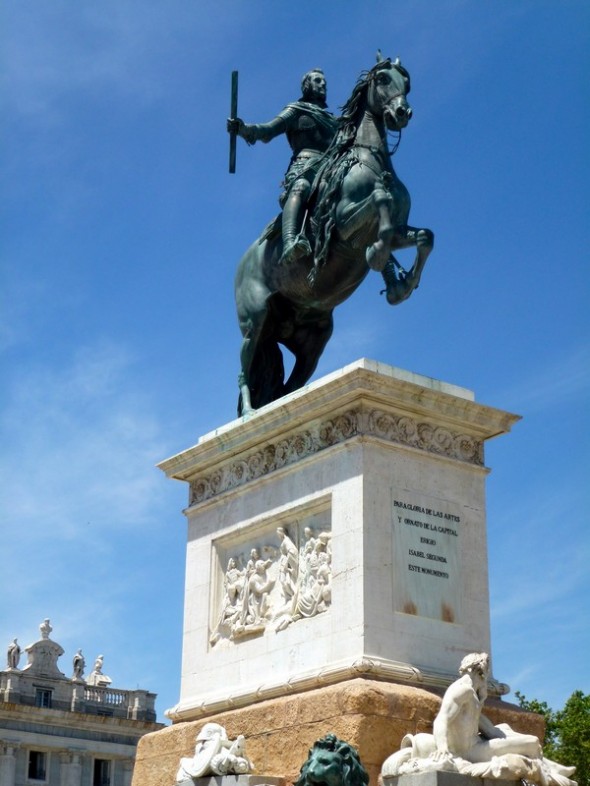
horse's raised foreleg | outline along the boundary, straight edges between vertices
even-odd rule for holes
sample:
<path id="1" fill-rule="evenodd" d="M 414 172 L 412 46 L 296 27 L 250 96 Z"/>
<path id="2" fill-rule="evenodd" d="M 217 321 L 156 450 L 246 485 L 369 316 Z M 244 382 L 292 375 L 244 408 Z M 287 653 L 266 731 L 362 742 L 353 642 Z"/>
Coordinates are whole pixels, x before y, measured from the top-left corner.
<path id="1" fill-rule="evenodd" d="M 408 278 L 411 278 L 412 291 L 418 288 L 420 281 L 421 275 L 428 257 L 433 248 L 434 242 L 434 235 L 432 231 L 428 229 L 417 229 L 412 227 L 408 227 L 407 236 L 411 244 L 415 245 L 417 250 L 414 263 L 408 274 Z"/>
<path id="2" fill-rule="evenodd" d="M 366 249 L 366 260 L 369 267 L 377 271 L 382 271 L 388 261 L 393 239 L 397 233 L 391 219 L 393 199 L 390 193 L 383 185 L 381 181 L 376 181 L 370 194 L 360 202 L 355 202 L 352 198 L 338 216 L 338 229 L 341 239 L 356 246 L 355 237 L 366 237 L 368 228 L 376 224 L 377 230 L 377 240 Z"/>
<path id="3" fill-rule="evenodd" d="M 375 213 L 372 193 L 362 201 L 356 202 L 349 200 L 345 200 L 345 206 L 338 209 L 337 216 L 337 226 L 340 239 L 356 247 L 357 243 L 357 238 L 366 233 L 367 229 L 367 224 L 375 220 Z"/>
<path id="4" fill-rule="evenodd" d="M 389 258 L 391 248 L 391 242 L 395 232 L 391 219 L 391 212 L 393 201 L 391 194 L 378 182 L 373 190 L 372 199 L 374 206 L 377 210 L 378 222 L 377 240 L 370 246 L 366 249 L 366 259 L 368 266 L 373 270 L 382 272 Z"/>
<path id="5" fill-rule="evenodd" d="M 417 250 L 415 260 L 411 269 L 406 274 L 392 254 L 382 272 L 386 287 L 386 293 L 387 301 L 392 305 L 400 303 L 407 299 L 415 289 L 419 286 L 421 275 L 428 257 L 433 247 L 434 241 L 434 234 L 429 229 L 419 229 L 405 226 L 401 232 L 397 232 L 393 242 L 394 248 L 404 248 L 415 245 Z"/>

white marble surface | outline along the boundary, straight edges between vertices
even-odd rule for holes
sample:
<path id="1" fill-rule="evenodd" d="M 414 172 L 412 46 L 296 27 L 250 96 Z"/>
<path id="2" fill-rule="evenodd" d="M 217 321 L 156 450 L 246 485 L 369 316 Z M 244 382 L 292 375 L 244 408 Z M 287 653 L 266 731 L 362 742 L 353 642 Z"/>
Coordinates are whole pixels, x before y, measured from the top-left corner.
<path id="1" fill-rule="evenodd" d="M 522 781 L 547 786 L 576 786 L 573 776 L 575 768 L 561 765 L 544 757 L 539 739 L 533 735 L 516 732 L 507 724 L 493 725 L 482 711 L 488 694 L 487 687 L 490 674 L 489 654 L 471 653 L 463 658 L 459 670 L 460 676 L 446 690 L 438 714 L 434 721 L 432 733 L 407 734 L 402 740 L 400 750 L 392 754 L 383 764 L 381 775 L 387 785 L 387 778 L 419 773 L 444 772 L 494 780 Z"/>
<path id="2" fill-rule="evenodd" d="M 211 776 L 244 775 L 250 773 L 253 768 L 253 764 L 247 756 L 244 736 L 240 735 L 234 740 L 229 739 L 225 728 L 219 724 L 211 722 L 205 724 L 196 737 L 195 751 L 193 757 L 182 757 L 176 777 L 177 784 L 192 783 L 195 779 Z"/>
<path id="3" fill-rule="evenodd" d="M 385 678 L 408 679 L 423 685 L 448 685 L 454 676 L 458 654 L 490 648 L 484 487 L 487 470 L 483 464 L 483 441 L 508 430 L 518 417 L 474 402 L 470 391 L 368 361 L 360 361 L 264 408 L 250 418 L 236 421 L 201 439 L 198 445 L 159 465 L 171 477 L 189 482 L 188 532 L 181 698 L 169 716 L 183 720 L 261 699 L 368 673 Z M 231 557 L 244 561 L 252 548 L 268 549 L 259 555 L 276 565 L 280 555 L 277 528 L 284 528 L 298 550 L 303 545 L 305 526 L 330 532 L 331 555 L 330 602 L 321 613 L 280 626 L 276 613 L 285 597 L 277 571 L 269 595 L 270 613 L 261 629 L 237 638 L 225 634 L 217 638 L 225 594 L 224 580 Z M 404 517 L 422 521 L 423 527 L 397 523 L 395 500 L 422 510 L 404 509 Z M 440 520 L 457 535 L 431 529 Z M 436 543 L 421 543 L 419 530 Z M 424 571 L 409 570 L 409 564 L 425 567 Z"/>

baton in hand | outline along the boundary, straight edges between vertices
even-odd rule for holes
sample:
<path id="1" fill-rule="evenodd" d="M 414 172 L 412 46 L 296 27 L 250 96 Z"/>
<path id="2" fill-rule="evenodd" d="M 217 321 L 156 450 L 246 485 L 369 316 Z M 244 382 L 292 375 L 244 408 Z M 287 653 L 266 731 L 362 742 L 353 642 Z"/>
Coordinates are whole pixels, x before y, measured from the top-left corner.
<path id="1" fill-rule="evenodd" d="M 230 119 L 235 121 L 237 118 L 238 106 L 238 71 L 232 71 L 231 78 L 231 96 Z M 236 169 L 236 147 L 237 131 L 230 131 L 230 138 L 229 161 L 229 173 L 235 173 Z"/>

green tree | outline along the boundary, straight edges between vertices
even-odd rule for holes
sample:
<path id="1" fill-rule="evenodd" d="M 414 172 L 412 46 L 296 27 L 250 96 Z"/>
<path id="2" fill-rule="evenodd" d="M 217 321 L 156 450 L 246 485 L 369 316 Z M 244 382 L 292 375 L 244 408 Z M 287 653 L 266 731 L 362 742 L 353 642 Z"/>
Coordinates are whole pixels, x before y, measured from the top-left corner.
<path id="1" fill-rule="evenodd" d="M 556 747 L 557 729 L 555 713 L 546 702 L 541 702 L 535 699 L 529 700 L 519 691 L 514 691 L 520 706 L 524 711 L 535 713 L 542 716 L 545 721 L 545 737 L 543 743 L 543 748 L 545 755 L 549 758 L 559 761 L 558 757 L 558 748 Z"/>
<path id="2" fill-rule="evenodd" d="M 576 767 L 575 779 L 580 786 L 590 786 L 590 694 L 586 695 L 581 691 L 575 691 L 566 702 L 562 710 L 554 711 L 545 703 L 535 699 L 529 700 L 517 690 L 516 694 L 520 707 L 527 711 L 534 712 L 543 716 L 546 724 L 546 732 L 543 748 L 545 756 L 566 765 Z"/>
<path id="3" fill-rule="evenodd" d="M 590 782 L 590 694 L 586 695 L 581 691 L 575 691 L 566 702 L 563 709 L 555 714 L 558 732 L 559 748 L 563 763 L 575 765 L 577 769 L 575 777 L 580 786 L 589 786 Z"/>

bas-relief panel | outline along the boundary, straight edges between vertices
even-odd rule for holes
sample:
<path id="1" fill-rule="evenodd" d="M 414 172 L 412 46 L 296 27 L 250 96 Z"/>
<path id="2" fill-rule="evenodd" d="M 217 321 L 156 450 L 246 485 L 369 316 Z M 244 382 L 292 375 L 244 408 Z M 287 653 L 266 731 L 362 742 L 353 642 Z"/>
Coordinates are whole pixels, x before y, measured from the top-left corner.
<path id="1" fill-rule="evenodd" d="M 462 595 L 461 554 L 464 522 L 461 507 L 453 502 L 419 493 L 392 489 L 393 578 L 394 586 L 395 610 L 406 613 L 453 623 L 461 623 L 462 611 Z"/>
<path id="2" fill-rule="evenodd" d="M 327 611 L 331 604 L 332 558 L 331 539 L 331 512 L 326 502 L 319 510 L 302 508 L 286 517 L 270 518 L 256 525 L 256 534 L 248 538 L 218 541 L 213 544 L 216 565 L 212 575 L 214 599 L 209 640 L 211 646 L 230 646 L 244 639 L 286 629 L 292 623 Z"/>

